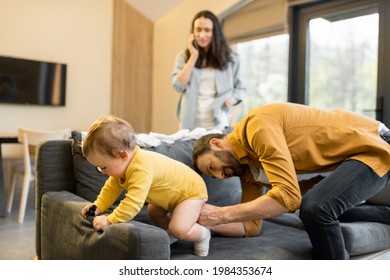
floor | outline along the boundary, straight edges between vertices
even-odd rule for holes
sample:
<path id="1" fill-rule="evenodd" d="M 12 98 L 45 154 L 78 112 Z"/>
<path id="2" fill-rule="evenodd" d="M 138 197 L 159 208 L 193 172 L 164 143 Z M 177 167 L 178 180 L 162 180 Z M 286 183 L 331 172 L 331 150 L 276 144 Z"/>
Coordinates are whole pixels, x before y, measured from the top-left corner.
<path id="1" fill-rule="evenodd" d="M 0 218 L 0 260 L 33 260 L 35 256 L 35 197 L 32 185 L 30 188 L 24 223 L 19 225 L 17 222 L 18 212 L 20 197 L 20 187 L 15 190 L 14 200 L 12 210 L 10 214 L 7 213 L 6 217 Z"/>

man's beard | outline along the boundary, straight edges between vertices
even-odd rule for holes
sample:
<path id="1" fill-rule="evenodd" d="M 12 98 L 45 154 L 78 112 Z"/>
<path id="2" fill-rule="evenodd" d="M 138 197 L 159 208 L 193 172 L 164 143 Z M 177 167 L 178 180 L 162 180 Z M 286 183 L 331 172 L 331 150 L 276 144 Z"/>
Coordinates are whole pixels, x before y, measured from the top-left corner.
<path id="1" fill-rule="evenodd" d="M 223 164 L 223 170 L 225 177 L 226 178 L 234 176 L 238 176 L 242 175 L 244 171 L 245 165 L 240 164 L 238 160 L 234 157 L 232 153 L 228 151 L 213 151 L 213 153 Z"/>

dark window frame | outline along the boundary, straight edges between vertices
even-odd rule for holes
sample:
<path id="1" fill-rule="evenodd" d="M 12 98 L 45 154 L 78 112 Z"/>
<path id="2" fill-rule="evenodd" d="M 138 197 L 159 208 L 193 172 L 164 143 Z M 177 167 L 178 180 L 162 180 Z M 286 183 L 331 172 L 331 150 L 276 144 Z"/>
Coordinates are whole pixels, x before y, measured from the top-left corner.
<path id="1" fill-rule="evenodd" d="M 390 80 L 386 73 L 390 73 L 390 53 L 385 51 L 390 49 L 390 1 L 384 0 L 333 0 L 331 1 L 323 1 L 305 5 L 293 6 L 290 11 L 289 30 L 290 35 L 289 58 L 288 91 L 288 101 L 296 103 L 307 104 L 307 78 L 306 74 L 307 64 L 306 58 L 308 21 L 319 16 L 327 14 L 339 11 L 337 10 L 368 8 L 374 6 L 378 8 L 379 18 L 378 59 L 377 104 L 376 113 L 376 119 L 383 122 L 390 127 Z"/>

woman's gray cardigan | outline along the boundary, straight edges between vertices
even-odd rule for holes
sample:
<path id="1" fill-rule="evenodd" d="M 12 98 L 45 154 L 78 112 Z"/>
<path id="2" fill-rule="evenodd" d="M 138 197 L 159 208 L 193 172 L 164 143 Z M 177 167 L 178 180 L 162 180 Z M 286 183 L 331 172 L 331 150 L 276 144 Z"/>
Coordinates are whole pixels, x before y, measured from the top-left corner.
<path id="1" fill-rule="evenodd" d="M 177 116 L 181 123 L 181 128 L 192 130 L 196 128 L 196 116 L 201 69 L 194 67 L 187 85 L 183 86 L 180 83 L 177 77 L 178 73 L 182 70 L 185 64 L 185 51 L 181 51 L 176 57 L 172 78 L 172 83 L 175 90 L 181 94 L 177 107 Z M 223 70 L 216 69 L 215 78 L 217 95 L 212 107 L 214 114 L 214 121 L 216 125 L 220 123 L 221 115 L 227 111 L 230 115 L 231 108 L 224 106 L 224 101 L 233 96 L 238 100 L 237 104 L 243 100 L 246 90 L 241 80 L 240 73 L 240 64 L 238 55 L 233 53 L 232 56 L 232 62 L 229 62 L 227 68 Z M 186 102 L 183 102 L 183 97 L 184 93 L 186 98 Z"/>

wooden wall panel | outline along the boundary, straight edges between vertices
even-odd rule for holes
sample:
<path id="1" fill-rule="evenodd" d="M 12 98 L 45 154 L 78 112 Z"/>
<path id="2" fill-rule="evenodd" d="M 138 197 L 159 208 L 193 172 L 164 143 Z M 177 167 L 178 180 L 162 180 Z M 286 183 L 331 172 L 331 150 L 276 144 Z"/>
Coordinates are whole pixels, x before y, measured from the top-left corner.
<path id="1" fill-rule="evenodd" d="M 113 33 L 112 81 L 111 113 L 129 122 L 133 127 L 137 133 L 147 133 L 151 131 L 152 93 L 153 35 L 153 23 L 143 16 L 122 0 L 114 0 Z"/>

